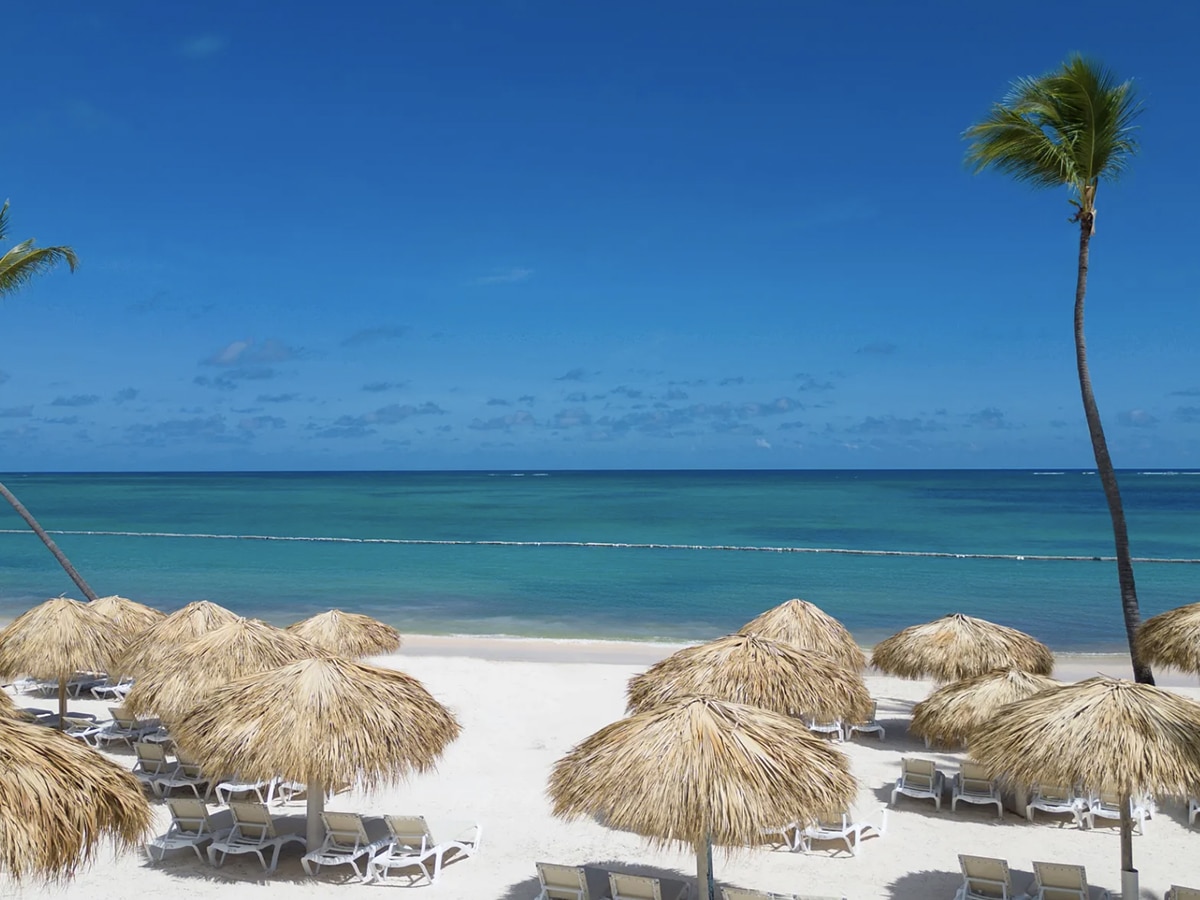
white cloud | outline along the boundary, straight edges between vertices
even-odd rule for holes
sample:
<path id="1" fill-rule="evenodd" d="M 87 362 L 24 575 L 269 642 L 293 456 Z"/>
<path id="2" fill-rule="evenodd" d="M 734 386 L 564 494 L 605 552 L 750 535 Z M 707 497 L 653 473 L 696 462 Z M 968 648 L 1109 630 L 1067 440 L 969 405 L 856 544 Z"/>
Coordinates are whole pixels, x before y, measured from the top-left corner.
<path id="1" fill-rule="evenodd" d="M 510 269 L 494 272 L 488 275 L 479 277 L 474 280 L 473 284 L 481 286 L 485 285 L 506 284 L 522 282 L 527 280 L 534 274 L 534 270 L 527 268 L 515 267 Z"/>

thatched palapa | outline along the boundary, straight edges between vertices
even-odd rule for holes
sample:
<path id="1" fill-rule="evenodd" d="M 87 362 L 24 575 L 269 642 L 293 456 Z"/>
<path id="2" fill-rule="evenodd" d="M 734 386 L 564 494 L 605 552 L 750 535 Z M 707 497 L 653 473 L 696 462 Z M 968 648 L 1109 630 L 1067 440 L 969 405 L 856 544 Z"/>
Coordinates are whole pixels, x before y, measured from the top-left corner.
<path id="1" fill-rule="evenodd" d="M 1024 632 L 984 620 L 955 613 L 928 623 L 909 627 L 879 643 L 873 650 L 871 664 L 886 673 L 906 678 L 932 677 L 943 684 L 983 674 L 996 668 L 1016 668 L 1035 674 L 1048 676 L 1053 672 L 1054 658 L 1048 647 Z"/>
<path id="2" fill-rule="evenodd" d="M 1138 630 L 1136 642 L 1140 655 L 1147 663 L 1171 667 L 1185 672 L 1200 673 L 1200 602 L 1172 609 L 1146 620 Z"/>
<path id="3" fill-rule="evenodd" d="M 825 811 L 846 809 L 857 794 L 847 758 L 793 718 L 760 708 L 694 697 L 652 708 L 606 726 L 576 746 L 554 765 L 548 787 L 554 815 L 568 819 L 599 815 L 609 827 L 635 832 L 657 846 L 686 846 L 696 851 L 702 897 L 706 896 L 708 845 L 735 847 L 760 844 L 765 830 L 795 823 L 808 824 Z"/>
<path id="4" fill-rule="evenodd" d="M 127 770 L 78 741 L 48 728 L 0 718 L 0 871 L 19 881 L 28 878 L 51 880 L 71 876 L 79 865 L 88 863 L 107 839 L 121 849 L 132 849 L 144 839 L 152 821 L 152 813 L 136 778 Z"/>
<path id="5" fill-rule="evenodd" d="M 120 672 L 140 678 L 143 672 L 158 668 L 169 659 L 179 645 L 240 617 L 223 607 L 208 601 L 196 601 L 171 614 L 144 632 L 128 646 L 118 665 Z"/>
<path id="6" fill-rule="evenodd" d="M 1045 676 L 1032 674 L 1016 669 L 999 669 L 940 687 L 927 698 L 914 706 L 908 731 L 934 745 L 952 747 L 969 741 L 974 730 L 986 725 L 1002 706 L 1027 698 L 1043 691 L 1061 687 L 1061 683 Z"/>
<path id="7" fill-rule="evenodd" d="M 860 671 L 866 666 L 867 658 L 851 634 L 842 623 L 813 604 L 800 599 L 791 599 L 761 614 L 739 629 L 739 634 L 752 634 L 789 644 L 799 649 L 815 651 L 855 671 Z"/>
<path id="8" fill-rule="evenodd" d="M 286 630 L 330 651 L 336 655 L 352 659 L 378 654 L 395 652 L 401 645 L 401 636 L 396 629 L 369 616 L 333 609 L 288 626 Z"/>
<path id="9" fill-rule="evenodd" d="M 144 632 L 166 618 L 166 614 L 147 605 L 116 595 L 112 595 L 91 601 L 89 605 L 116 625 L 116 631 L 124 640 L 125 646 L 117 649 L 114 655 L 119 658 L 123 656 L 129 644 Z"/>
<path id="10" fill-rule="evenodd" d="M 823 656 L 755 635 L 735 634 L 680 650 L 630 680 L 627 690 L 629 711 L 641 711 L 659 704 L 674 702 L 685 696 L 708 696 L 731 703 L 747 704 L 795 717 L 811 716 L 824 720 L 841 718 L 857 721 L 869 715 L 873 703 L 861 675 Z"/>
<path id="11" fill-rule="evenodd" d="M 241 677 L 268 671 L 298 660 L 326 655 L 326 651 L 296 635 L 254 619 L 238 618 L 176 647 L 171 655 L 156 668 L 144 668 L 126 699 L 125 706 L 136 714 L 156 713 L 171 725 L 206 692 Z"/>
<path id="12" fill-rule="evenodd" d="M 433 698 L 418 680 L 396 670 L 374 667 L 327 656 L 304 660 L 241 679 L 205 693 L 177 722 L 172 730 L 178 746 L 198 759 L 206 771 L 238 772 L 249 778 L 268 778 L 279 775 L 308 784 L 309 843 L 318 844 L 324 838 L 319 818 L 327 785 L 358 783 L 368 789 L 431 769 L 446 746 L 459 736 L 460 727 L 450 712 Z"/>

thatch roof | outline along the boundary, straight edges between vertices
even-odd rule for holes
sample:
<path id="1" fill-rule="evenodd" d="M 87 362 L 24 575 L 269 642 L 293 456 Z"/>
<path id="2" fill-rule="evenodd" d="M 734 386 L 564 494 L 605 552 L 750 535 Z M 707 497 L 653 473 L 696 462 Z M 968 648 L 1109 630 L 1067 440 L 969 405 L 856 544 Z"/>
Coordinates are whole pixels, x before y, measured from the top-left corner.
<path id="1" fill-rule="evenodd" d="M 791 599 L 761 614 L 739 629 L 739 634 L 752 634 L 793 645 L 798 649 L 816 651 L 855 671 L 861 671 L 866 666 L 866 657 L 851 634 L 840 621 L 826 613 L 814 604 L 800 599 Z"/>
<path id="2" fill-rule="evenodd" d="M 208 691 L 241 677 L 268 671 L 301 659 L 326 655 L 326 651 L 296 635 L 254 619 L 238 618 L 177 646 L 157 667 L 143 667 L 124 704 L 134 714 L 155 713 L 171 724 Z"/>
<path id="3" fill-rule="evenodd" d="M 149 606 L 115 595 L 95 599 L 89 605 L 115 624 L 116 632 L 124 639 L 125 647 L 118 650 L 116 655 L 123 655 L 127 647 L 141 634 L 166 618 L 166 614 Z"/>
<path id="4" fill-rule="evenodd" d="M 223 607 L 208 601 L 196 601 L 171 614 L 144 632 L 129 645 L 118 664 L 120 673 L 140 677 L 143 671 L 153 670 L 169 659 L 179 645 L 238 618 L 236 614 Z"/>
<path id="5" fill-rule="evenodd" d="M 909 731 L 935 745 L 951 747 L 967 741 L 975 730 L 989 722 L 1001 707 L 1049 689 L 1061 687 L 1061 683 L 1045 676 L 1027 673 L 1017 669 L 998 669 L 981 675 L 944 685 L 914 706 Z"/>
<path id="6" fill-rule="evenodd" d="M 401 645 L 401 636 L 396 629 L 369 616 L 333 609 L 288 626 L 287 630 L 337 655 L 352 659 L 378 654 L 395 652 Z"/>
<path id="7" fill-rule="evenodd" d="M 1171 667 L 1187 672 L 1200 673 L 1200 602 L 1169 610 L 1145 621 L 1138 630 L 1136 641 L 1140 654 L 1147 663 Z"/>
<path id="8" fill-rule="evenodd" d="M 22 712 L 7 691 L 0 689 L 0 716 L 22 718 Z"/>
<path id="9" fill-rule="evenodd" d="M 1078 784 L 1082 791 L 1146 794 L 1200 795 L 1200 704 L 1163 689 L 1112 678 L 1099 677 L 1041 693 L 1003 708 L 971 740 L 969 755 L 1012 783 Z"/>
<path id="10" fill-rule="evenodd" d="M 131 849 L 144 840 L 153 816 L 137 779 L 128 771 L 77 740 L 47 728 L 0 718 L 0 872 L 18 880 L 30 878 L 49 880 L 70 876 L 80 864 L 89 863 L 105 840 L 111 840 L 118 848 Z"/>
<path id="11" fill-rule="evenodd" d="M 609 827 L 631 831 L 648 838 L 653 844 L 698 846 L 710 835 L 713 844 L 733 847 L 760 844 L 765 829 L 814 820 L 821 812 L 846 808 L 857 795 L 847 758 L 794 719 L 764 709 L 695 697 L 647 710 L 604 727 L 568 752 L 553 768 L 548 790 L 556 817 L 600 816 Z"/>
<path id="12" fill-rule="evenodd" d="M 40 679 L 64 680 L 77 671 L 107 672 L 119 643 L 113 624 L 88 604 L 62 597 L 48 600 L 23 613 L 0 632 L 0 677 L 9 678 L 25 674 Z"/>
<path id="13" fill-rule="evenodd" d="M 735 634 L 680 650 L 629 680 L 627 693 L 629 711 L 639 711 L 688 696 L 707 696 L 724 701 L 760 707 L 793 717 L 810 716 L 825 720 L 837 718 L 860 720 L 870 713 L 872 700 L 861 675 L 818 654 L 754 635 Z"/>
<path id="14" fill-rule="evenodd" d="M 206 771 L 239 772 L 247 778 L 266 778 L 281 775 L 301 782 L 331 785 L 357 782 L 368 788 L 431 769 L 446 746 L 457 737 L 461 729 L 451 713 L 433 698 L 418 680 L 399 671 L 360 664 L 332 657 L 304 660 L 244 678 L 207 692 L 173 727 L 173 735 L 180 748 L 200 761 Z"/>
<path id="15" fill-rule="evenodd" d="M 1049 648 L 1029 635 L 1015 629 L 956 613 L 931 622 L 907 628 L 875 645 L 871 660 L 872 665 L 884 672 L 906 678 L 931 677 L 940 682 L 952 682 L 982 674 L 997 668 L 1017 668 L 1035 674 L 1050 676 L 1055 661 Z"/>

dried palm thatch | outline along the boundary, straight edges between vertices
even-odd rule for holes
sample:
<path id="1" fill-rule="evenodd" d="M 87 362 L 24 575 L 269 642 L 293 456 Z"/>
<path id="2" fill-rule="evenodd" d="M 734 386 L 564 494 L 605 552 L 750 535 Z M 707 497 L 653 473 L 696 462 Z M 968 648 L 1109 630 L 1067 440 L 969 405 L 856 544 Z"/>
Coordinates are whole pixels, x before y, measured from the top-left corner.
<path id="1" fill-rule="evenodd" d="M 968 741 L 975 730 L 989 721 L 1001 707 L 1063 685 L 1053 679 L 1011 668 L 996 670 L 940 687 L 927 698 L 914 706 L 909 731 L 934 745 L 952 747 Z"/>
<path id="2" fill-rule="evenodd" d="M 1136 640 L 1140 655 L 1147 663 L 1171 667 L 1185 672 L 1200 673 L 1200 602 L 1169 610 L 1145 621 L 1139 629 Z"/>
<path id="3" fill-rule="evenodd" d="M 0 632 L 0 677 L 9 678 L 24 674 L 39 679 L 59 681 L 59 707 L 60 721 L 66 713 L 66 683 L 75 672 L 109 672 L 116 651 L 122 643 L 115 626 L 87 603 L 61 597 L 47 600 L 22 614 Z"/>
<path id="4" fill-rule="evenodd" d="M 268 671 L 301 659 L 327 655 L 326 651 L 296 635 L 254 619 L 238 618 L 176 646 L 170 657 L 153 668 L 143 668 L 124 704 L 131 712 L 138 714 L 157 713 L 169 726 L 175 724 L 183 711 L 192 706 L 206 692 L 241 677 Z"/>
<path id="5" fill-rule="evenodd" d="M 984 620 L 955 613 L 928 623 L 909 627 L 879 643 L 873 650 L 871 664 L 884 672 L 906 678 L 931 677 L 942 683 L 957 681 L 985 673 L 996 668 L 1016 668 L 1035 674 L 1048 676 L 1053 672 L 1054 660 L 1050 649 L 1028 634 Z"/>
<path id="6" fill-rule="evenodd" d="M 123 655 L 129 644 L 144 632 L 166 618 L 166 614 L 147 605 L 116 595 L 91 600 L 90 606 L 115 624 L 117 633 L 125 640 L 125 647 L 118 648 L 115 655 L 119 657 Z"/>
<path id="7" fill-rule="evenodd" d="M 857 795 L 847 758 L 792 718 L 764 709 L 703 698 L 692 697 L 652 708 L 606 726 L 577 745 L 553 766 L 548 789 L 555 815 L 567 819 L 599 815 L 609 827 L 635 832 L 656 846 L 685 845 L 696 850 L 700 885 L 707 884 L 707 849 L 710 844 L 733 847 L 760 844 L 764 830 L 796 823 L 810 823 L 824 811 L 845 809 Z"/>
<path id="8" fill-rule="evenodd" d="M 18 881 L 29 878 L 52 880 L 71 876 L 79 865 L 89 863 L 107 838 L 121 849 L 131 849 L 141 842 L 152 823 L 152 813 L 135 776 L 75 739 L 46 728 L 0 718 L 0 871 Z"/>
<path id="9" fill-rule="evenodd" d="M 140 678 L 143 672 L 158 668 L 169 659 L 179 645 L 238 618 L 236 614 L 223 607 L 208 601 L 196 601 L 171 614 L 144 632 L 127 647 L 117 665 L 121 673 Z"/>
<path id="10" fill-rule="evenodd" d="M 0 717 L 19 718 L 23 718 L 22 711 L 18 708 L 10 695 L 5 690 L 0 690 Z"/>
<path id="11" fill-rule="evenodd" d="M 288 626 L 287 631 L 297 635 L 337 655 L 352 659 L 378 654 L 395 652 L 401 645 L 401 636 L 396 629 L 369 616 L 333 609 Z"/>
<path id="12" fill-rule="evenodd" d="M 1011 784 L 1026 785 L 1038 783 L 1077 784 L 1084 793 L 1112 792 L 1126 798 L 1135 794 L 1200 795 L 1200 704 L 1163 689 L 1113 678 L 1099 677 L 1047 691 L 1002 708 L 971 741 L 970 755 Z M 1132 871 L 1132 823 L 1126 814 L 1121 821 L 1122 869 Z"/>
<path id="13" fill-rule="evenodd" d="M 859 721 L 871 712 L 872 700 L 861 675 L 828 658 L 752 634 L 733 634 L 702 644 L 680 650 L 630 680 L 627 690 L 629 712 L 640 711 L 687 696 L 708 696 L 731 703 L 747 704 L 795 717 L 811 716 L 823 720 L 841 718 Z"/>
<path id="14" fill-rule="evenodd" d="M 326 656 L 297 662 L 240 679 L 207 692 L 175 724 L 172 731 L 179 747 L 199 760 L 207 772 L 238 772 L 249 778 L 268 778 L 279 775 L 308 784 L 309 843 L 322 840 L 319 817 L 327 785 L 356 783 L 370 789 L 432 768 L 445 747 L 458 737 L 461 728 L 449 710 L 436 701 L 418 680 L 401 672 Z"/>
<path id="15" fill-rule="evenodd" d="M 866 665 L 866 658 L 851 634 L 842 623 L 813 604 L 800 599 L 791 599 L 761 614 L 739 629 L 739 634 L 752 634 L 789 644 L 799 649 L 815 651 L 855 671 L 861 671 Z"/>

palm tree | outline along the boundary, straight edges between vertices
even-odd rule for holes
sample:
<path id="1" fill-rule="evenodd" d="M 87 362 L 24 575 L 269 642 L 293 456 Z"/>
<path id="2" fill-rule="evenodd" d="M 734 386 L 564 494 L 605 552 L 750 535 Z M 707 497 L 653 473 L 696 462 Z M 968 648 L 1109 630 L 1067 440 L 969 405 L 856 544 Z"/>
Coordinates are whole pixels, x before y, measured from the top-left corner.
<path id="1" fill-rule="evenodd" d="M 1133 124 L 1141 109 L 1131 81 L 1119 82 L 1108 69 L 1075 53 L 1056 70 L 1039 77 L 1018 79 L 1002 102 L 995 103 L 986 118 L 966 130 L 964 138 L 970 142 L 966 157 L 977 172 L 992 168 L 1038 187 L 1067 187 L 1075 211 L 1070 220 L 1080 228 L 1074 312 L 1074 332 L 1077 370 L 1084 410 L 1098 472 L 1111 516 L 1122 605 L 1135 678 L 1138 682 L 1154 684 L 1151 670 L 1141 657 L 1134 641 L 1140 618 L 1126 523 L 1118 483 L 1107 445 L 1089 374 L 1084 331 L 1084 310 L 1091 239 L 1095 232 L 1096 194 L 1101 178 L 1112 180 L 1124 170 L 1137 149 Z"/>
<path id="2" fill-rule="evenodd" d="M 78 259 L 72 248 L 64 246 L 35 248 L 33 239 L 29 239 L 14 246 L 0 258 L 0 298 L 16 292 L 37 275 L 51 270 L 60 263 L 65 262 L 73 272 L 78 264 Z M 0 483 L 0 496 L 7 500 L 43 542 L 74 582 L 90 601 L 96 599 L 96 595 L 51 538 L 27 509 L 6 486 Z M 7 236 L 9 202 L 5 201 L 0 211 L 0 242 Z"/>

